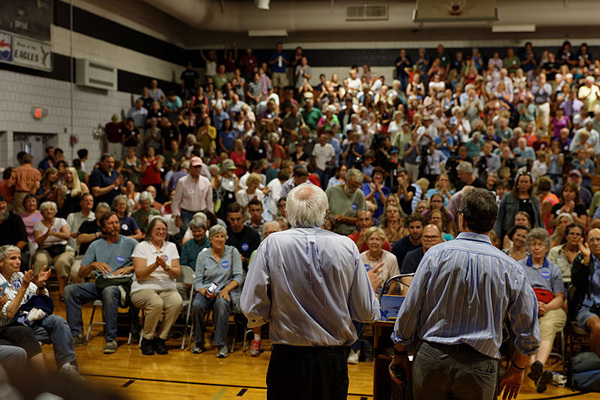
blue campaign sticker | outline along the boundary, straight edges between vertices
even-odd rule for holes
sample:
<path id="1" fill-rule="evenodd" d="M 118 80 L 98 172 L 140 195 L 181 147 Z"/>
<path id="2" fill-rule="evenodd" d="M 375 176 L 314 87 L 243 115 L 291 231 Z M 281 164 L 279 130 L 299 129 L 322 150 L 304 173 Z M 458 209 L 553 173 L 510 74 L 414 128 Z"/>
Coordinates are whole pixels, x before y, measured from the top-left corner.
<path id="1" fill-rule="evenodd" d="M 243 243 L 241 247 L 243 251 L 248 251 L 249 247 L 250 246 L 246 243 Z"/>
<path id="2" fill-rule="evenodd" d="M 119 263 L 123 263 L 125 262 L 125 258 L 122 256 L 117 256 L 116 261 Z"/>
<path id="3" fill-rule="evenodd" d="M 168 261 L 169 258 L 165 253 L 164 257 L 165 261 Z"/>
<path id="4" fill-rule="evenodd" d="M 21 286 L 21 281 L 20 279 L 16 279 L 13 283 L 13 286 L 18 290 Z"/>
<path id="5" fill-rule="evenodd" d="M 353 203 L 351 207 L 352 207 L 353 210 L 357 210 L 358 206 L 356 203 Z"/>
<path id="6" fill-rule="evenodd" d="M 57 232 L 57 229 L 55 228 L 52 229 L 54 230 L 52 231 Z"/>
<path id="7" fill-rule="evenodd" d="M 549 271 L 545 270 L 541 272 L 541 274 L 542 278 L 546 279 L 550 279 L 551 274 L 550 273 Z"/>
<path id="8" fill-rule="evenodd" d="M 230 262 L 226 260 L 224 260 L 221 262 L 221 266 L 224 270 L 225 269 L 229 268 L 230 264 Z"/>
<path id="9" fill-rule="evenodd" d="M 37 223 L 38 219 L 37 217 L 33 217 L 32 219 L 35 223 L 36 221 Z"/>
<path id="10" fill-rule="evenodd" d="M 364 264 L 364 266 L 367 272 L 370 270 L 370 265 L 368 264 Z"/>

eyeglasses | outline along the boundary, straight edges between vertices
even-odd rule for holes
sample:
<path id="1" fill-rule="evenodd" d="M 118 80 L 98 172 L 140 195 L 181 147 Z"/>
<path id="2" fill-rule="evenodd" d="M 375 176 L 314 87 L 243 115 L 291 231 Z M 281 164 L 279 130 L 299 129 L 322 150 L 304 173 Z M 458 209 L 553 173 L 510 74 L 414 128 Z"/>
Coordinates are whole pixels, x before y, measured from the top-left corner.
<path id="1" fill-rule="evenodd" d="M 569 236 L 577 236 L 581 237 L 582 235 L 581 233 L 577 232 L 570 232 L 566 235 Z"/>
<path id="2" fill-rule="evenodd" d="M 425 240 L 431 241 L 441 238 L 438 236 L 423 236 L 424 241 Z"/>

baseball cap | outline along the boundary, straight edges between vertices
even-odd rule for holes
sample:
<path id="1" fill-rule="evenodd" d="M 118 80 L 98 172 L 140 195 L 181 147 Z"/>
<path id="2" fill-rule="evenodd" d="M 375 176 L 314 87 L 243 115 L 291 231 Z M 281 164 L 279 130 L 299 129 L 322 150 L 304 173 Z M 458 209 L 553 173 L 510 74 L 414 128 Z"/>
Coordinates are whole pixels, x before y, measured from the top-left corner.
<path id="1" fill-rule="evenodd" d="M 576 169 L 572 169 L 569 173 L 569 175 L 578 175 L 576 176 L 580 177 L 582 176 L 580 171 Z"/>
<path id="2" fill-rule="evenodd" d="M 194 167 L 198 166 L 202 166 L 203 164 L 202 159 L 199 157 L 192 157 L 190 161 L 190 165 Z"/>

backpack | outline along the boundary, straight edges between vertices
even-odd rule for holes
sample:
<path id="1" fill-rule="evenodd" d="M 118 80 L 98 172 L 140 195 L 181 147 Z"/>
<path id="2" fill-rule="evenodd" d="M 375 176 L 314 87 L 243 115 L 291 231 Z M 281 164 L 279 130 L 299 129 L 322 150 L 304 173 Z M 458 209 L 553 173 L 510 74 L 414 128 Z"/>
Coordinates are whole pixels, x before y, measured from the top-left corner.
<path id="1" fill-rule="evenodd" d="M 600 392 L 600 359 L 594 352 L 583 352 L 576 355 L 570 359 L 567 368 L 567 372 L 568 384 L 572 389 L 584 392 Z"/>

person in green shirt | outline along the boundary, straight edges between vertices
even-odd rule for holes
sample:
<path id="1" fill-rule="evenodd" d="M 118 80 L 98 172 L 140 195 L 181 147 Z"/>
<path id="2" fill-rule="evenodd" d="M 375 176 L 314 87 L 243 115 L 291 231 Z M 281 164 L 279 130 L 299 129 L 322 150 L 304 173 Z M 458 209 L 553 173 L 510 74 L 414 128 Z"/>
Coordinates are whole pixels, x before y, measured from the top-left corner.
<path id="1" fill-rule="evenodd" d="M 339 234 L 346 236 L 356 232 L 356 225 L 358 212 L 366 210 L 366 203 L 365 196 L 361 189 L 363 180 L 362 172 L 354 168 L 350 168 L 346 173 L 346 182 L 335 186 L 329 187 L 326 192 L 329 204 L 329 216 L 333 218 L 334 224 L 333 231 Z"/>
<path id="2" fill-rule="evenodd" d="M 508 70 L 509 74 L 514 74 L 518 68 L 520 68 L 521 64 L 520 60 L 516 55 L 515 57 L 514 50 L 510 47 L 507 51 L 507 55 L 508 56 L 503 59 L 503 68 L 505 68 Z"/>
<path id="3" fill-rule="evenodd" d="M 132 213 L 132 217 L 136 222 L 143 233 L 145 233 L 148 226 L 149 221 L 152 216 L 157 216 L 161 215 L 159 211 L 151 207 L 154 202 L 153 196 L 149 192 L 145 191 L 140 194 L 139 205 L 140 203 L 141 208 Z"/>
<path id="4" fill-rule="evenodd" d="M 316 131 L 317 127 L 319 121 L 323 115 L 320 109 L 314 107 L 314 100 L 310 99 L 306 101 L 306 107 L 300 112 L 306 124 L 312 131 Z"/>

